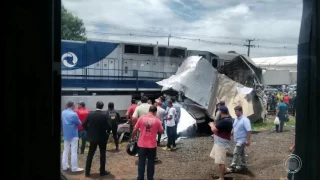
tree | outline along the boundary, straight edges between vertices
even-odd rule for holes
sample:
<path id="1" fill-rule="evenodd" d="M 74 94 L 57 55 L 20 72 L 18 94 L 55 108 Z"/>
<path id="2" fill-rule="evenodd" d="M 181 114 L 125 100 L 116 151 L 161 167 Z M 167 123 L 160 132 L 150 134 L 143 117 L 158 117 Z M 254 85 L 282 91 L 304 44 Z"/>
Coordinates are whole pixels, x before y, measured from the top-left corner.
<path id="1" fill-rule="evenodd" d="M 61 39 L 68 40 L 86 41 L 87 40 L 86 35 L 86 30 L 83 21 L 66 10 L 64 6 L 62 6 L 61 11 Z"/>

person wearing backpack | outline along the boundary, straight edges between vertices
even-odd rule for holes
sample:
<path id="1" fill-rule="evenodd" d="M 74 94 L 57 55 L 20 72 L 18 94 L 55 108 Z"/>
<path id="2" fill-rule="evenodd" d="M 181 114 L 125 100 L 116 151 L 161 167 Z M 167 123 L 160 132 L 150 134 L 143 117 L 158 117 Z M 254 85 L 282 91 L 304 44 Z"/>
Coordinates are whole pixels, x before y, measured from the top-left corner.
<path id="1" fill-rule="evenodd" d="M 112 127 L 112 132 L 114 141 L 116 146 L 116 150 L 118 151 L 119 149 L 118 134 L 117 129 L 118 131 L 118 125 L 120 121 L 120 116 L 118 112 L 114 109 L 114 104 L 113 102 L 109 102 L 108 107 L 108 109 L 106 113 L 108 118 L 111 123 Z M 109 136 L 110 132 L 108 132 L 108 136 L 107 139 L 109 139 Z"/>

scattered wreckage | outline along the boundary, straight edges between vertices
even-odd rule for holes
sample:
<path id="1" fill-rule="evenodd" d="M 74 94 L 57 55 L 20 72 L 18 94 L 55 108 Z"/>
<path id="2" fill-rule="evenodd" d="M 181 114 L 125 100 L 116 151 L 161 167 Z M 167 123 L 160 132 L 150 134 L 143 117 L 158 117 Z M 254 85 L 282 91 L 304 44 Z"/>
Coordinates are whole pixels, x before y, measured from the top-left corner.
<path id="1" fill-rule="evenodd" d="M 230 116 L 235 117 L 233 108 L 239 105 L 243 106 L 243 112 L 253 123 L 264 118 L 265 112 L 263 109 L 263 87 L 262 70 L 255 65 L 250 58 L 243 55 L 230 53 L 232 58 L 229 63 L 216 69 L 212 67 L 208 60 L 200 56 L 191 56 L 185 59 L 175 74 L 168 78 L 156 83 L 163 87 L 161 91 L 177 94 L 180 105 L 189 113 L 183 113 L 180 120 L 181 126 L 184 124 L 183 118 L 184 119 L 191 115 L 196 121 L 190 121 L 180 129 L 181 131 L 193 124 L 197 124 L 198 128 L 201 126 L 208 129 L 207 123 L 213 119 L 216 109 L 216 104 L 220 101 L 225 101 L 226 105 L 230 110 Z"/>

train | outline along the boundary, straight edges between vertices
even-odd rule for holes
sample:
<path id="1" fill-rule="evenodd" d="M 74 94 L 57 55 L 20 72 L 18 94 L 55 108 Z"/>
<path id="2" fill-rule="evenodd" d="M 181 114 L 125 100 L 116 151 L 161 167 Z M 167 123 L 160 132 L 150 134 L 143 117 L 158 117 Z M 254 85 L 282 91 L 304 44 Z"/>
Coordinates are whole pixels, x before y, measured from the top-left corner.
<path id="1" fill-rule="evenodd" d="M 169 77 L 175 74 L 179 66 L 186 57 L 194 55 L 201 56 L 208 60 L 216 68 L 226 64 L 230 59 L 223 59 L 226 55 L 214 53 L 207 51 L 189 50 L 185 47 L 154 44 L 127 42 L 105 41 L 78 41 L 62 40 L 61 45 L 61 75 L 62 97 L 62 109 L 64 103 L 69 99 L 86 100 L 90 102 L 90 109 L 94 109 L 94 100 L 98 98 L 103 99 L 108 102 L 113 101 L 117 101 L 114 107 L 124 112 L 124 107 L 129 107 L 131 99 L 139 97 L 143 94 L 153 98 L 158 97 L 161 93 L 161 87 L 156 84 L 156 82 Z"/>

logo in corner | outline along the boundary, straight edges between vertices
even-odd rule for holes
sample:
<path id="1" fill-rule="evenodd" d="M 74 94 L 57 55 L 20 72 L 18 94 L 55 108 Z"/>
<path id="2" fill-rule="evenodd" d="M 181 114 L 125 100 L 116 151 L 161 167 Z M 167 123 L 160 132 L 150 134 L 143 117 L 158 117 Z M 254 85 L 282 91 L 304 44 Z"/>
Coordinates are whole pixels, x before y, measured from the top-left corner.
<path id="1" fill-rule="evenodd" d="M 76 66 L 77 62 L 78 62 L 78 58 L 77 57 L 74 53 L 70 52 L 66 52 L 68 53 L 64 53 L 61 58 L 62 62 L 64 65 L 65 66 L 71 68 L 75 66 Z M 68 62 L 68 59 L 72 59 L 72 61 L 69 60 Z"/>
<path id="2" fill-rule="evenodd" d="M 292 174 L 296 173 L 301 169 L 302 165 L 302 161 L 299 156 L 295 155 L 296 154 L 292 154 L 290 155 L 289 155 L 284 159 L 283 164 L 285 169 L 288 173 L 292 173 Z"/>

